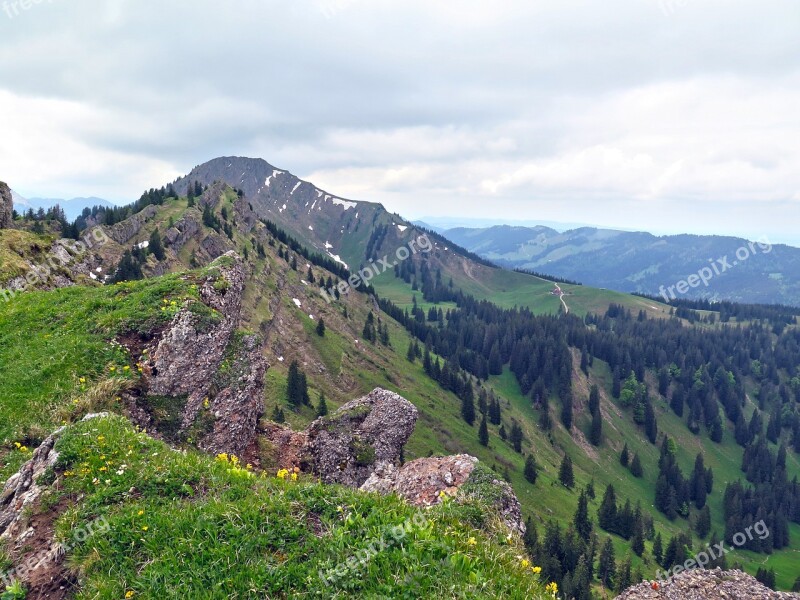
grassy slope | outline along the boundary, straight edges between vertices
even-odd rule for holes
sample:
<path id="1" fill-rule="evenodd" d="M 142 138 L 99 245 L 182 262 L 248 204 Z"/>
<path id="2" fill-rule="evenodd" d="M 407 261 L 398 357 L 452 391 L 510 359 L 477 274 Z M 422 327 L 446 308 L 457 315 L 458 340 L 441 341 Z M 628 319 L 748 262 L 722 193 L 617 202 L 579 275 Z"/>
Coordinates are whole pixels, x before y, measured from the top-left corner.
<path id="1" fill-rule="evenodd" d="M 507 424 L 513 417 L 521 422 L 526 435 L 525 451 L 530 448 L 543 470 L 536 485 L 532 486 L 521 476 L 525 460 L 499 439 L 496 427 L 490 426 L 491 442 L 489 451 L 477 444 L 477 428 L 471 429 L 459 419 L 456 403 L 447 411 L 437 411 L 436 418 L 439 422 L 461 421 L 445 425 L 458 436 L 450 445 L 453 451 L 468 451 L 501 470 L 507 465 L 511 466 L 511 481 L 527 515 L 534 515 L 540 519 L 556 518 L 564 526 L 571 522 L 577 503 L 577 490 L 594 478 L 597 497 L 590 505 L 590 512 L 594 518 L 606 485 L 614 484 L 620 502 L 630 499 L 633 505 L 638 501 L 655 517 L 656 530 L 661 532 L 665 545 L 671 535 L 689 529 L 689 521 L 681 519 L 671 522 L 652 508 L 654 487 L 658 472 L 659 449 L 648 441 L 642 429 L 633 422 L 630 412 L 617 405 L 605 391 L 610 389 L 610 372 L 606 364 L 596 359 L 591 378 L 603 388 L 602 401 L 605 417 L 603 442 L 599 448 L 593 448 L 567 434 L 558 418 L 559 402 L 551 401 L 552 419 L 556 427 L 549 435 L 538 428 L 539 415 L 528 398 L 522 396 L 516 381 L 507 368 L 502 376 L 491 378 L 489 383 L 511 406 L 504 405 L 504 419 Z M 680 464 L 685 475 L 690 474 L 697 452 L 703 452 L 706 466 L 714 470 L 714 489 L 708 500 L 712 515 L 712 531 L 724 532 L 722 497 L 726 483 L 744 478 L 740 468 L 743 450 L 734 441 L 730 422 L 721 445 L 712 443 L 705 433 L 695 437 L 662 399 L 657 402 L 659 430 L 676 440 Z M 640 308 L 663 316 L 663 307 L 643 298 L 578 286 L 562 285 L 562 289 L 572 291 L 576 295 L 565 298 L 571 308 L 577 304 L 581 310 L 604 310 L 610 302 L 620 303 L 637 313 Z M 728 555 L 729 566 L 739 562 L 752 575 L 761 566 L 776 568 L 778 587 L 789 590 L 797 574 L 792 562 L 797 560 L 797 549 L 785 549 L 768 556 L 739 550 Z M 375 281 L 377 291 L 402 307 L 410 307 L 412 291 L 409 285 L 387 273 Z M 633 453 L 639 453 L 644 467 L 644 477 L 638 480 L 619 464 L 619 454 L 625 441 Z M 576 492 L 570 492 L 558 483 L 558 470 L 565 451 L 570 454 L 576 469 Z M 645 574 L 653 574 L 658 567 L 647 557 L 651 548 L 649 541 L 645 561 L 631 554 L 628 543 L 614 535 L 617 557 L 632 555 L 634 568 L 640 564 Z M 587 398 L 576 398 L 575 426 L 588 433 L 590 419 L 585 408 Z M 787 461 L 790 477 L 800 474 L 800 459 L 792 452 Z M 791 528 L 793 547 L 798 548 L 800 527 L 795 524 Z M 707 544 L 695 538 L 697 551 Z M 534 312 L 548 312 L 546 303 Z M 426 310 L 428 303 L 418 302 Z M 481 290 L 475 286 L 470 293 Z M 419 301 L 422 293 L 416 292 Z"/>
<path id="2" fill-rule="evenodd" d="M 296 481 L 253 473 L 224 459 L 207 457 L 194 452 L 178 453 L 136 431 L 121 418 L 113 417 L 73 425 L 59 442 L 59 471 L 66 471 L 63 489 L 51 494 L 81 500 L 62 517 L 58 527 L 64 539 L 70 539 L 72 531 L 102 515 L 110 529 L 78 545 L 70 558 L 71 567 L 81 573 L 83 585 L 78 598 L 121 598 L 132 592 L 136 598 L 261 598 L 265 597 L 328 598 L 373 597 L 544 598 L 544 591 L 536 576 L 517 557 L 521 548 L 506 542 L 496 524 L 483 518 L 479 505 L 447 505 L 419 512 L 395 498 L 364 494 L 337 486 L 321 485 L 303 475 Z M 387 548 L 329 582 L 318 575 L 335 569 L 379 539 L 387 543 Z"/>
<path id="3" fill-rule="evenodd" d="M 107 515 L 112 532 L 77 547 L 69 564 L 82 574 L 85 586 L 80 597 L 119 598 L 131 590 L 139 597 L 186 597 L 190 590 L 207 589 L 209 598 L 263 597 L 261 590 L 298 597 L 330 596 L 330 589 L 319 581 L 316 570 L 330 568 L 417 513 L 403 503 L 302 480 L 298 485 L 252 478 L 195 453 L 174 453 L 116 419 L 75 425 L 60 447 L 64 452 L 60 468 L 71 472 L 63 491 L 70 499 L 86 494 L 63 518 L 59 527 L 64 535 L 99 515 Z M 109 376 L 129 378 L 136 365 L 109 339 L 125 329 L 151 329 L 171 316 L 163 302 L 192 295 L 191 280 L 168 276 L 98 289 L 76 288 L 26 294 L 0 309 L 0 338 L 3 342 L 3 363 L 13 367 L 0 382 L 3 436 L 8 439 L 2 456 L 4 476 L 30 455 L 10 443 L 28 436 L 31 444 L 56 425 L 57 408 L 86 393 Z M 402 590 L 427 596 L 541 598 L 543 588 L 517 557 L 521 549 L 503 542 L 470 508 L 449 506 L 427 515 L 433 525 L 412 531 L 404 543 L 377 556 L 362 573 L 348 575 L 334 586 L 335 597 L 390 595 L 401 598 Z M 332 369 L 345 356 L 345 338 L 334 333 L 319 339 L 309 318 L 306 332 Z M 386 378 L 409 374 L 403 369 L 394 374 L 366 368 L 358 373 L 365 389 L 386 383 Z M 406 394 L 420 406 L 439 395 L 432 381 Z M 421 449 L 439 445 L 424 425 L 411 446 Z M 343 518 L 336 507 L 343 506 L 351 518 Z M 393 356 L 391 349 L 380 348 L 374 352 Z M 476 546 L 466 543 L 472 536 L 480 540 Z M 317 536 L 319 525 L 330 534 Z M 49 498 L 46 505 L 56 505 L 57 498 Z M 392 337 L 403 334 L 395 325 Z M 482 535 L 474 527 L 488 527 Z"/>

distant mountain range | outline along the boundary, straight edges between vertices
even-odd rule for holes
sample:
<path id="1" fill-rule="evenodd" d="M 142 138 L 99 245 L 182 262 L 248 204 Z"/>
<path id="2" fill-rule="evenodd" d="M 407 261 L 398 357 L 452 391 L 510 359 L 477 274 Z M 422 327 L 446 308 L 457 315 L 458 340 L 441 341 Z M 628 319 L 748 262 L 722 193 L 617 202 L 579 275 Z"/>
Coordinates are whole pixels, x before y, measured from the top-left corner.
<path id="1" fill-rule="evenodd" d="M 95 206 L 113 207 L 115 204 L 107 200 L 96 197 L 81 197 L 69 199 L 55 198 L 27 198 L 23 197 L 12 190 L 15 211 L 20 212 L 30 209 L 37 210 L 41 208 L 46 210 L 58 205 L 64 210 L 69 220 L 73 220 L 79 216 L 85 208 L 91 208 Z"/>
<path id="2" fill-rule="evenodd" d="M 642 293 L 669 298 L 697 298 L 755 303 L 800 305 L 800 249 L 790 246 L 761 244 L 736 237 L 688 235 L 657 236 L 647 233 L 585 227 L 562 232 L 548 227 L 520 227 L 507 225 L 479 229 L 454 228 L 444 231 L 443 235 L 457 244 L 501 266 L 530 270 L 591 285 L 626 292 Z"/>

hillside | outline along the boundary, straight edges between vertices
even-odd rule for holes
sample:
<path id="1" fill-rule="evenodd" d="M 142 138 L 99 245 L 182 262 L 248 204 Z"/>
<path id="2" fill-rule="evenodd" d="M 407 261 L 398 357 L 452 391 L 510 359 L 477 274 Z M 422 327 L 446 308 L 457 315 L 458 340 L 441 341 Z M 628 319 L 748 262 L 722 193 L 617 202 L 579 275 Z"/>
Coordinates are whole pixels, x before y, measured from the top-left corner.
<path id="1" fill-rule="evenodd" d="M 752 244 L 747 240 L 732 237 L 691 235 L 655 236 L 648 233 L 622 231 L 584 227 L 561 233 L 547 227 L 525 227 L 496 226 L 482 229 L 455 228 L 446 230 L 443 235 L 472 252 L 508 268 L 529 270 L 580 282 L 590 286 L 661 296 L 668 288 L 709 266 L 709 261 L 727 257 L 725 264 L 714 262 L 708 278 L 709 284 L 692 287 L 682 294 L 667 291 L 667 297 L 732 301 L 743 303 L 783 304 L 800 306 L 800 249 L 784 245 L 761 243 Z"/>
<path id="2" fill-rule="evenodd" d="M 328 199 L 315 222 L 301 198 L 294 205 L 288 180 L 274 199 L 256 186 L 256 199 L 222 184 L 203 185 L 200 195 L 184 196 L 180 185 L 202 174 L 200 170 L 176 184 L 180 199 L 166 192 L 120 221 L 100 226 L 108 241 L 76 257 L 75 263 L 113 277 L 127 252 L 145 280 L 101 286 L 98 279 L 74 275 L 63 282 L 83 285 L 21 294 L 0 306 L 0 362 L 11 365 L 0 385 L 4 446 L 0 459 L 4 477 L 14 472 L 26 457 L 13 442 L 33 449 L 57 425 L 101 408 L 135 416 L 136 390 L 154 375 L 137 371 L 142 346 L 126 336 L 131 327 L 150 345 L 186 301 L 199 307 L 201 270 L 227 252 L 236 251 L 245 264 L 237 333 L 225 339 L 242 342 L 253 366 L 261 355 L 268 365 L 261 391 L 238 394 L 229 377 L 214 382 L 210 406 L 228 389 L 250 410 L 262 402 L 255 442 L 243 454 L 255 467 L 272 465 L 274 452 L 260 452 L 258 440 L 267 440 L 279 408 L 297 432 L 315 419 L 321 392 L 332 410 L 378 387 L 397 391 L 419 410 L 419 421 L 403 453 L 406 460 L 466 452 L 511 482 L 533 533 L 525 539 L 532 563 L 543 567 L 542 577 L 572 591 L 602 588 L 596 573 L 601 546 L 611 538 L 620 571 L 630 557 L 630 580 L 653 575 L 661 567 L 654 559 L 657 534 L 663 545 L 694 528 L 702 512 L 675 478 L 671 491 L 688 497 L 675 516 L 652 507 L 665 446 L 688 481 L 698 452 L 713 472 L 713 490 L 707 495 L 712 531 L 689 540 L 696 551 L 715 536 L 727 536 L 724 496 L 726 484 L 749 477 L 754 487 L 766 484 L 759 474 L 741 472 L 746 446 L 770 457 L 769 481 L 792 480 L 800 471 L 795 441 L 798 437 L 796 326 L 770 322 L 776 315 L 749 314 L 742 332 L 720 324 L 718 314 L 705 312 L 670 318 L 669 309 L 648 300 L 584 286 L 560 285 L 569 294 L 559 299 L 551 282 L 485 265 L 438 238 L 430 238 L 432 250 L 415 255 L 372 281 L 378 296 L 352 289 L 329 303 L 319 292 L 320 279 L 328 289 L 347 277 L 333 254 L 349 264 L 369 261 L 368 245 L 380 257 L 409 242 L 402 234 L 424 235 L 371 203 L 347 208 Z M 758 568 L 774 568 L 779 588 L 791 588 L 800 532 L 790 486 L 783 509 L 789 541 L 765 552 L 760 548 L 739 549 L 727 559 L 755 574 Z M 172 445 L 191 452 L 211 444 L 200 435 L 176 434 L 187 405 L 157 394 L 142 405 L 152 430 Z M 632 538 L 600 528 L 597 517 L 606 485 L 614 484 L 621 512 L 625 500 L 641 504 L 644 545 L 641 555 L 631 551 Z M 15 277 L 55 242 L 53 237 L 18 231 L 2 231 L 0 241 L 27 236 Z M 570 530 L 581 496 L 591 486 L 596 496 L 586 500 L 593 533 L 585 545 Z M 296 361 L 305 376 L 311 405 L 287 403 L 291 362 Z M 751 423 L 756 407 L 763 415 L 746 440 L 738 441 L 737 417 Z M 638 478 L 619 460 L 624 444 L 644 467 Z M 575 482 L 568 488 L 559 481 L 565 455 L 571 458 Z M 157 230 L 163 243 L 163 259 L 143 247 Z M 362 245 L 332 235 L 352 218 L 351 229 Z M 117 373 L 128 366 L 125 385 L 106 381 L 112 365 Z M 524 474 L 528 456 L 538 463 L 535 484 Z M 645 411 L 657 426 L 655 443 L 649 441 Z M 599 413 L 602 429 L 596 444 L 589 439 Z M 246 368 L 233 354 L 226 373 Z M 780 445 L 786 450 L 785 467 L 776 469 Z M 485 446 L 479 438 L 484 411 L 487 415 Z M 213 312 L 196 317 L 216 328 Z M 598 385 L 596 409 L 589 399 L 592 385 Z M 776 432 L 773 416 L 784 411 Z M 464 412 L 471 405 L 474 413 L 470 423 Z M 324 336 L 317 332 L 321 318 L 325 324 Z M 717 426 L 723 439 L 711 440 Z M 561 299 L 571 308 L 564 316 Z M 296 217 L 284 216 L 294 206 Z"/>

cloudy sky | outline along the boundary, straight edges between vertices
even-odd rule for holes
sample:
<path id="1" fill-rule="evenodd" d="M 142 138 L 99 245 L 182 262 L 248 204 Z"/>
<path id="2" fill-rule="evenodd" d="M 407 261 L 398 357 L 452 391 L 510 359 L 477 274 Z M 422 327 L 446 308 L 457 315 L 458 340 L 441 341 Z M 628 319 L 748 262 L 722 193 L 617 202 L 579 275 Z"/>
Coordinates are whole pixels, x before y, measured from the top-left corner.
<path id="1" fill-rule="evenodd" d="M 118 201 L 134 200 L 145 188 L 162 185 L 210 158 L 222 155 L 258 156 L 342 196 L 379 202 L 407 217 L 442 216 L 577 222 L 664 232 L 728 233 L 800 244 L 800 3 L 796 0 L 401 0 L 25 0 L 0 0 L 0 177 L 23 195 L 65 197 L 95 195 Z"/>

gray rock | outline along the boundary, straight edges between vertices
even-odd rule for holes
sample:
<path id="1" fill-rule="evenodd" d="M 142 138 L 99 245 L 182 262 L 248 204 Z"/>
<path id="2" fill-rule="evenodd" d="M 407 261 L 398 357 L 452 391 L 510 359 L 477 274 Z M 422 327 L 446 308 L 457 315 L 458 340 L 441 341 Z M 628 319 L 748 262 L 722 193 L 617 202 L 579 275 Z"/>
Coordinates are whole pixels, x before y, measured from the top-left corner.
<path id="1" fill-rule="evenodd" d="M 204 432 L 197 445 L 213 453 L 225 452 L 240 455 L 252 442 L 255 437 L 258 418 L 263 412 L 263 393 L 266 364 L 257 335 L 243 337 L 231 359 L 227 375 L 221 379 L 220 366 L 233 342 L 233 335 L 239 323 L 242 299 L 246 276 L 244 265 L 239 256 L 231 251 L 218 264 L 219 275 L 208 279 L 200 285 L 200 294 L 203 302 L 220 313 L 220 320 L 214 324 L 194 313 L 188 304 L 179 311 L 148 354 L 148 360 L 142 365 L 146 396 L 162 396 L 186 399 L 181 430 L 185 432 L 193 426 L 204 409 L 214 416 L 211 432 Z"/>
<path id="2" fill-rule="evenodd" d="M 33 505 L 40 497 L 46 486 L 39 483 L 39 477 L 55 465 L 59 455 L 54 449 L 55 445 L 65 428 L 60 427 L 47 437 L 33 453 L 32 458 L 20 467 L 18 471 L 7 480 L 0 494 L 0 541 L 18 541 L 27 534 L 26 517 L 28 513 L 27 509 Z M 94 413 L 84 416 L 83 421 L 99 418 L 107 417 L 109 413 Z"/>
<path id="3" fill-rule="evenodd" d="M 763 585 L 753 577 L 739 570 L 722 571 L 718 568 L 713 570 L 695 569 L 682 572 L 664 581 L 646 581 L 629 588 L 616 598 L 624 600 L 777 600 L 800 599 L 800 594 L 776 592 Z"/>
<path id="4" fill-rule="evenodd" d="M 402 497 L 415 506 L 429 506 L 441 503 L 443 494 L 448 497 L 458 499 L 478 499 L 492 506 L 508 529 L 515 534 L 523 535 L 525 531 L 520 504 L 510 485 L 499 479 L 488 469 L 476 469 L 479 463 L 478 459 L 469 455 L 464 454 L 451 456 L 423 458 L 412 461 L 399 468 L 393 467 L 377 469 L 361 487 L 362 491 L 376 492 L 384 494 L 394 493 Z"/>
<path id="5" fill-rule="evenodd" d="M 7 184 L 0 181 L 0 229 L 10 228 L 13 222 L 13 200 L 11 191 Z"/>
<path id="6" fill-rule="evenodd" d="M 113 240 L 119 244 L 125 244 L 139 233 L 144 225 L 156 216 L 157 210 L 155 206 L 149 205 L 138 213 L 106 229 L 108 236 Z"/>
<path id="7" fill-rule="evenodd" d="M 417 407 L 397 394 L 377 387 L 368 395 L 347 403 L 330 416 L 317 419 L 307 429 L 308 442 L 303 452 L 304 471 L 310 471 L 317 475 L 326 483 L 337 483 L 356 488 L 360 487 L 376 469 L 385 469 L 399 464 L 402 449 L 413 431 L 418 415 Z"/>

